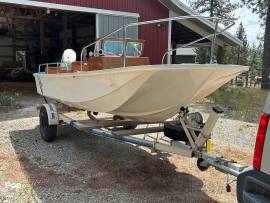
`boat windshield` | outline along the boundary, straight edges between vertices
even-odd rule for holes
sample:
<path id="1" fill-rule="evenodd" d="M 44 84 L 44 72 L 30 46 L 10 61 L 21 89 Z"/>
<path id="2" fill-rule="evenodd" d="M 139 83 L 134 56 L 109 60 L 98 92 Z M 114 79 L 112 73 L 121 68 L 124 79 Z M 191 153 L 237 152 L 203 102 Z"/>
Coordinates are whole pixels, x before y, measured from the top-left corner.
<path id="1" fill-rule="evenodd" d="M 119 56 L 123 55 L 123 51 L 124 43 L 123 41 L 105 41 L 104 44 L 104 54 L 107 55 L 115 55 Z"/>
<path id="2" fill-rule="evenodd" d="M 104 43 L 103 48 L 105 56 L 106 55 L 111 55 L 122 56 L 123 54 L 124 45 L 124 41 L 119 41 L 115 40 L 109 41 L 111 40 L 106 40 Z M 139 42 L 128 41 L 126 47 L 126 55 L 128 56 L 139 57 L 142 55 L 143 43 Z"/>
<path id="3" fill-rule="evenodd" d="M 128 42 L 127 45 L 126 52 L 127 56 L 134 56 L 138 57 L 142 55 L 142 52 L 143 44 L 139 42 Z"/>

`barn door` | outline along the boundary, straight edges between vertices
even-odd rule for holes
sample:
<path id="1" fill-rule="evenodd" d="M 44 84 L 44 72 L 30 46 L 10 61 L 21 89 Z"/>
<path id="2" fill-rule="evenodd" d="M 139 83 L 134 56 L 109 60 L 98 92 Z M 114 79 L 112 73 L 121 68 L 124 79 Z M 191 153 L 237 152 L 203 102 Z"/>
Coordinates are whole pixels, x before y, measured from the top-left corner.
<path id="1" fill-rule="evenodd" d="M 102 37 L 103 36 L 123 26 L 124 25 L 136 22 L 138 22 L 138 18 L 133 17 L 117 16 L 110 15 L 96 14 L 96 38 Z M 137 26 L 133 26 L 135 27 L 129 27 L 127 30 L 127 32 L 126 37 L 136 39 L 138 38 L 138 30 Z M 110 37 L 118 38 L 122 38 L 123 36 L 123 31 L 121 31 L 119 32 L 114 34 Z"/>

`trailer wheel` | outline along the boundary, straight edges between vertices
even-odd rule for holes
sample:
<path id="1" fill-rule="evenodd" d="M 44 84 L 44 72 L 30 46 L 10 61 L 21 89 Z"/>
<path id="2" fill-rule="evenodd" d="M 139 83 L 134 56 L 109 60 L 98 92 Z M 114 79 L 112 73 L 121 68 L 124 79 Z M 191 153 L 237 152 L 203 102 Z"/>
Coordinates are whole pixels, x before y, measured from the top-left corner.
<path id="1" fill-rule="evenodd" d="M 46 109 L 43 105 L 40 110 L 39 118 L 40 120 L 40 130 L 41 138 L 47 142 L 51 142 L 54 141 L 57 135 L 57 125 L 49 125 L 48 116 L 48 114 Z"/>
<path id="2" fill-rule="evenodd" d="M 197 167 L 200 169 L 198 170 L 204 171 L 208 170 L 209 166 L 203 158 L 198 158 L 197 163 Z"/>

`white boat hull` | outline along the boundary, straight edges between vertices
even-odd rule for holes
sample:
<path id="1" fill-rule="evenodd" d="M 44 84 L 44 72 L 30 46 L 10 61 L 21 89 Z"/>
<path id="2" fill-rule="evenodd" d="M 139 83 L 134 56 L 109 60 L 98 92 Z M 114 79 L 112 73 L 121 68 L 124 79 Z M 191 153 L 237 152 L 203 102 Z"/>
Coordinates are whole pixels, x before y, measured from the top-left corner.
<path id="1" fill-rule="evenodd" d="M 232 65 L 213 65 L 207 64 L 203 65 L 185 64 L 179 64 L 175 65 L 151 65 L 121 68 L 110 69 L 95 71 L 71 73 L 51 74 L 35 74 L 37 89 L 38 93 L 44 96 L 58 101 L 69 106 L 81 109 L 98 112 L 105 112 L 141 121 L 163 121 L 175 115 L 179 110 L 181 106 L 186 106 L 199 100 L 207 96 L 242 72 L 247 71 L 248 67 Z"/>

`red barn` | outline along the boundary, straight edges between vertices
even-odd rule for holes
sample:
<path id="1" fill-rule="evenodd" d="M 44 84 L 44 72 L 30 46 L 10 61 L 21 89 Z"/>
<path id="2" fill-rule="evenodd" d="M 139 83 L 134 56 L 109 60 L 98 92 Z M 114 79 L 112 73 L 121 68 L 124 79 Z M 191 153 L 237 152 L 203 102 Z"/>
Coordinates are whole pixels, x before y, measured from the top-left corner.
<path id="1" fill-rule="evenodd" d="M 83 46 L 100 37 L 126 24 L 134 22 L 165 18 L 182 15 L 194 15 L 194 11 L 179 1 L 177 0 L 40 0 L 36 1 L 24 0 L 0 0 L 0 71 L 5 68 L 7 63 L 11 67 L 15 67 L 19 64 L 32 69 L 36 68 L 39 63 L 59 60 L 64 49 L 71 48 L 79 52 Z M 140 38 L 146 40 L 144 55 L 150 56 L 151 64 L 161 63 L 161 59 L 165 51 L 169 48 L 173 46 L 175 47 L 192 41 L 213 32 L 214 28 L 214 24 L 210 21 L 205 19 L 190 19 L 192 20 L 178 21 L 170 23 L 160 23 L 130 28 L 127 32 L 129 37 Z M 217 43 L 219 47 L 219 61 L 222 62 L 222 48 L 226 45 L 239 46 L 242 42 L 227 32 L 218 36 Z M 203 40 L 202 45 L 209 45 L 210 40 Z M 123 36 L 119 32 L 117 36 Z"/>

